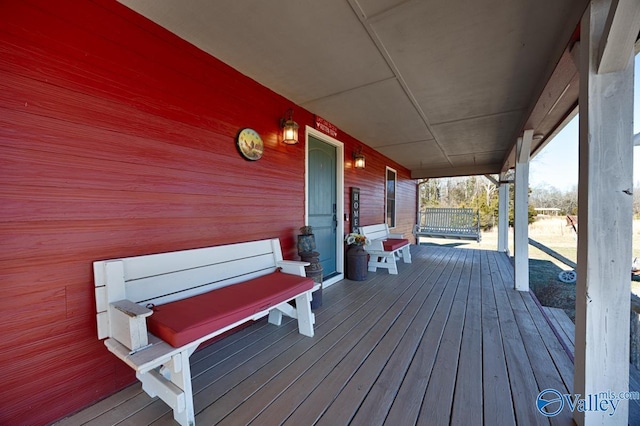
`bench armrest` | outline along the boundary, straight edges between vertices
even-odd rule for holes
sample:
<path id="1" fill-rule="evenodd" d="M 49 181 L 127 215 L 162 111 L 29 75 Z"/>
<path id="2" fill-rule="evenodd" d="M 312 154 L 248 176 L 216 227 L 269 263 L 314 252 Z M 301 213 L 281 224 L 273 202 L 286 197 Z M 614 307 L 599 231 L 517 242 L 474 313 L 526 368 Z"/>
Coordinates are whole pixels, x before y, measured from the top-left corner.
<path id="1" fill-rule="evenodd" d="M 282 272 L 285 273 L 299 276 L 306 277 L 305 266 L 309 266 L 311 264 L 308 262 L 297 261 L 285 260 L 276 262 L 276 265 L 281 268 Z"/>
<path id="2" fill-rule="evenodd" d="M 388 236 L 388 238 L 393 239 L 404 239 L 404 234 L 398 233 L 389 233 Z"/>
<path id="3" fill-rule="evenodd" d="M 364 246 L 364 249 L 369 252 L 383 252 L 384 250 L 383 243 L 384 239 L 378 239 L 374 240 L 370 240 L 370 244 Z"/>
<path id="4" fill-rule="evenodd" d="M 114 302 L 109 304 L 110 336 L 134 352 L 148 346 L 148 339 L 146 323 L 146 318 L 154 312 L 152 310 L 125 299 Z"/>
<path id="5" fill-rule="evenodd" d="M 122 312 L 130 317 L 146 317 L 152 314 L 153 312 L 151 309 L 147 308 L 125 299 L 115 302 L 111 304 L 114 308 Z"/>

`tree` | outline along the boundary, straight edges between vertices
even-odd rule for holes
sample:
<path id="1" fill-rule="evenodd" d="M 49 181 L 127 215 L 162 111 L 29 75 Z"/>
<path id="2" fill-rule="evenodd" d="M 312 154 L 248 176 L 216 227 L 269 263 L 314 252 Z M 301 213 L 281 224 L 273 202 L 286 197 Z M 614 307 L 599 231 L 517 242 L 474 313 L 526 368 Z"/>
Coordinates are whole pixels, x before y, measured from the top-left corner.
<path id="1" fill-rule="evenodd" d="M 469 208 L 479 211 L 481 229 L 487 230 L 496 225 L 498 220 L 498 206 L 499 202 L 498 189 L 494 183 L 483 177 L 473 177 L 428 179 L 419 181 L 419 190 L 420 208 L 433 207 Z M 534 203 L 535 198 L 534 193 L 530 190 L 530 201 L 528 215 L 528 222 L 532 224 L 536 217 L 535 207 L 542 203 Z M 512 183 L 510 193 L 509 224 L 513 226 L 513 216 L 514 194 Z M 542 194 L 540 199 L 554 197 L 558 200 L 562 198 L 557 194 L 547 195 Z"/>
<path id="2" fill-rule="evenodd" d="M 509 225 L 514 227 L 515 197 L 515 189 L 514 184 L 510 184 L 510 190 L 509 213 Z M 536 218 L 537 214 L 535 210 L 535 205 L 530 201 L 528 204 L 528 225 L 534 222 Z M 529 189 L 529 198 L 531 195 L 532 190 Z"/>
<path id="3" fill-rule="evenodd" d="M 426 207 L 438 207 L 440 204 L 441 193 L 440 188 L 440 183 L 438 179 L 420 179 L 419 182 L 419 201 L 421 206 Z"/>
<path id="4" fill-rule="evenodd" d="M 570 191 L 560 192 L 557 188 L 550 186 L 540 186 L 532 189 L 530 199 L 530 203 L 536 207 L 545 208 L 560 208 L 560 215 L 577 215 L 577 188 L 575 185 Z"/>

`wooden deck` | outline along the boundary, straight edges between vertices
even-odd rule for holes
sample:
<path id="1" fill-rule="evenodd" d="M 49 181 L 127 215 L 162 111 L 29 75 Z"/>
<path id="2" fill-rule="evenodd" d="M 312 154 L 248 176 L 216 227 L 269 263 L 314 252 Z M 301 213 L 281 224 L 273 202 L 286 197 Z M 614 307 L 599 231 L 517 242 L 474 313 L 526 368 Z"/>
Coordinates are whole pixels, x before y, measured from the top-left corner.
<path id="1" fill-rule="evenodd" d="M 369 425 L 452 424 L 457 425 L 572 424 L 571 414 L 566 410 L 549 419 L 538 413 L 535 404 L 538 392 L 551 387 L 565 394 L 572 385 L 573 364 L 530 294 L 513 290 L 513 270 L 506 255 L 491 251 L 438 247 L 412 246 L 413 264 L 399 263 L 399 275 L 393 276 L 385 272 L 369 273 L 367 281 L 357 282 L 345 280 L 324 290 L 322 308 L 316 310 L 315 338 L 301 336 L 291 321 L 278 328 L 261 321 L 197 352 L 192 358 L 193 383 L 197 424 L 255 425 Z M 58 423 L 62 425 L 174 425 L 170 409 L 161 400 L 150 398 L 136 384 Z"/>

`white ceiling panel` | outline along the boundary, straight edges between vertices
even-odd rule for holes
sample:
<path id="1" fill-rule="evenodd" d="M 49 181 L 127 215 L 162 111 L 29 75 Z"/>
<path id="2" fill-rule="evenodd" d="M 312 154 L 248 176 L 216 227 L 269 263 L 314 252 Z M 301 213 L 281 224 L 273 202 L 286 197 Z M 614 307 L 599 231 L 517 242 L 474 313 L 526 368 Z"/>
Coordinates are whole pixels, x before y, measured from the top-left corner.
<path id="1" fill-rule="evenodd" d="M 434 139 L 426 125 L 419 115 L 416 109 L 396 79 L 389 79 L 383 81 L 358 88 L 332 96 L 303 104 L 304 107 L 317 113 L 350 134 L 354 133 L 369 146 L 377 147 L 417 141 L 429 140 Z"/>
<path id="2" fill-rule="evenodd" d="M 514 144 L 526 124 L 538 124 L 545 137 L 555 132 L 576 106 L 577 90 L 565 90 L 568 72 L 553 72 L 557 68 L 568 69 L 561 59 L 575 43 L 576 28 L 589 0 L 458 0 L 438 1 L 416 0 L 241 0 L 120 0 L 126 5 L 258 82 L 337 125 L 340 129 L 410 169 L 414 176 L 496 173 L 509 166 Z M 563 92 L 561 102 L 548 101 Z"/>
<path id="3" fill-rule="evenodd" d="M 429 141 L 423 141 L 403 144 L 399 146 L 390 146 L 377 148 L 378 151 L 387 156 L 398 163 L 408 165 L 410 169 L 421 169 L 425 167 L 434 166 L 441 168 L 451 167 L 451 163 L 444 155 L 439 147 L 434 140 Z"/>
<path id="4" fill-rule="evenodd" d="M 466 154 L 456 155 L 450 156 L 453 166 L 457 168 L 468 167 L 475 167 L 482 164 L 488 164 L 498 162 L 503 158 L 507 151 L 496 151 L 492 152 Z"/>
<path id="5" fill-rule="evenodd" d="M 188 0 L 119 0 L 124 4 L 141 13 L 162 26 L 255 80 L 297 103 L 303 103 L 391 77 L 392 73 L 381 55 L 347 2 L 335 1 L 290 0 L 275 2 L 260 0 Z"/>
<path id="6" fill-rule="evenodd" d="M 466 155 L 476 153 L 497 152 L 506 150 L 507 148 L 503 142 L 508 135 L 512 132 L 512 122 L 520 116 L 518 112 L 501 114 L 448 123 L 439 124 L 433 126 L 434 131 L 437 135 L 443 146 L 447 155 Z"/>
<path id="7" fill-rule="evenodd" d="M 476 2 L 461 0 L 450 0 L 446 2 L 413 1 L 373 18 L 372 26 L 432 124 L 469 117 L 494 114 L 528 107 L 539 77 L 546 68 L 548 60 L 540 60 L 558 42 L 554 37 L 558 31 L 551 31 L 548 25 L 543 25 L 562 7 L 562 2 L 544 0 L 528 3 L 509 0 L 495 0 Z"/>

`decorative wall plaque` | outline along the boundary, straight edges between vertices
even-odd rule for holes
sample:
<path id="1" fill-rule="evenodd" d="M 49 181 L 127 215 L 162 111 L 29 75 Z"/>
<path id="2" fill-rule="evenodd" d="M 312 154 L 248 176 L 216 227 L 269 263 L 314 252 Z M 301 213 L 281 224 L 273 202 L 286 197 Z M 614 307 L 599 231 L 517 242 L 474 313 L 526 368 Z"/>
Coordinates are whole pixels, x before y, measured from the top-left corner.
<path id="1" fill-rule="evenodd" d="M 244 128 L 238 133 L 237 140 L 237 147 L 243 157 L 248 160 L 254 161 L 258 160 L 262 157 L 264 149 L 263 141 L 260 136 L 255 130 L 248 128 Z"/>
<path id="2" fill-rule="evenodd" d="M 351 232 L 358 233 L 360 225 L 359 215 L 360 195 L 360 189 L 356 187 L 351 187 Z"/>

